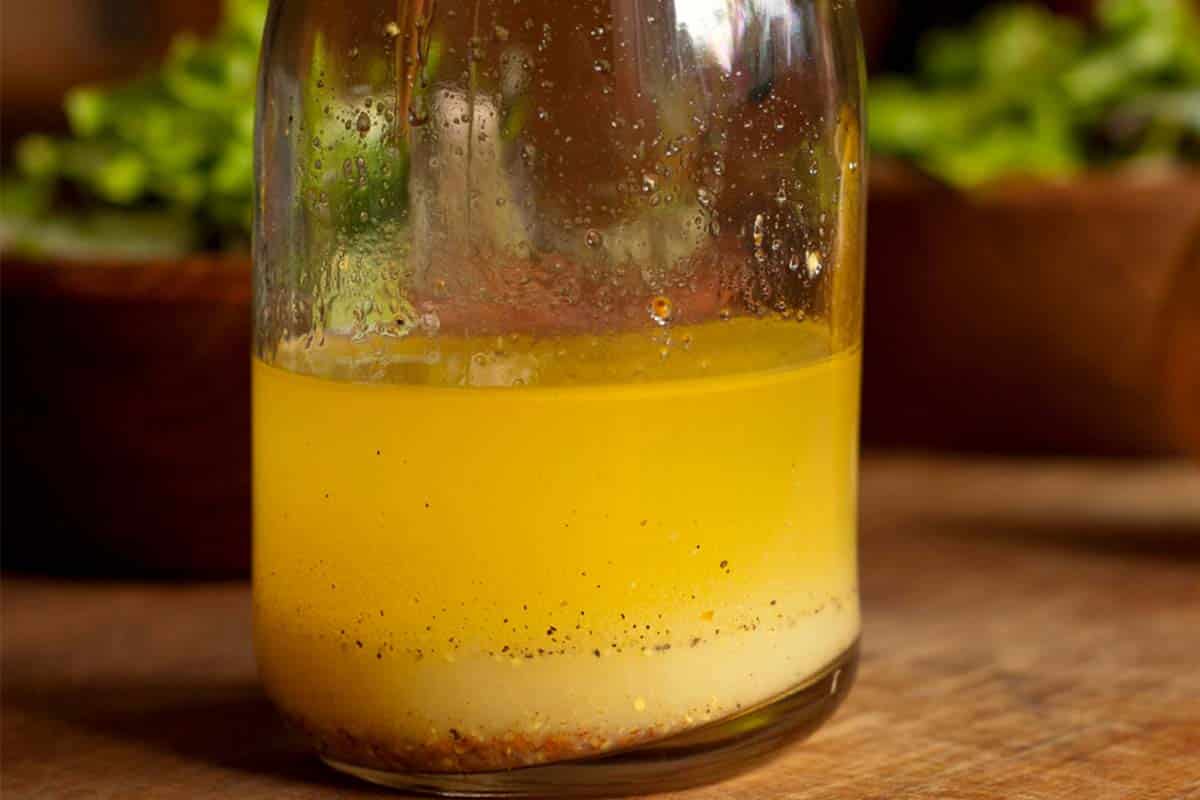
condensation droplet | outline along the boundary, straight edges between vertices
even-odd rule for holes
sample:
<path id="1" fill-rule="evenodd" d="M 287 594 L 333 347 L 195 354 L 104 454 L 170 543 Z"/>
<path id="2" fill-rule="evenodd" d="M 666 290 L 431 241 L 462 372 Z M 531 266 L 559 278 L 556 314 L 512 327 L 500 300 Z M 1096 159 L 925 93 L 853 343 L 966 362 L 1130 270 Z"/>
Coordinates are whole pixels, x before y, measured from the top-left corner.
<path id="1" fill-rule="evenodd" d="M 394 21 L 389 21 L 384 28 L 384 32 L 386 36 L 393 38 L 397 37 L 401 32 L 400 26 Z"/>
<path id="2" fill-rule="evenodd" d="M 670 299 L 665 296 L 657 296 L 650 302 L 649 312 L 652 319 L 661 326 L 667 325 L 671 320 L 673 313 L 673 305 Z"/>
<path id="3" fill-rule="evenodd" d="M 823 265 L 819 254 L 815 251 L 808 251 L 806 258 L 806 270 L 809 278 L 814 279 L 819 276 L 823 268 Z"/>
<path id="4" fill-rule="evenodd" d="M 642 190 L 644 193 L 651 194 L 657 190 L 657 178 L 649 173 L 644 173 L 642 181 Z"/>
<path id="5" fill-rule="evenodd" d="M 602 74 L 607 74 L 611 72 L 612 68 L 611 62 L 605 59 L 596 59 L 593 63 L 593 68 L 595 72 Z"/>
<path id="6" fill-rule="evenodd" d="M 417 93 L 413 98 L 408 111 L 408 121 L 411 126 L 418 127 L 427 123 L 430 118 L 424 95 Z"/>
<path id="7" fill-rule="evenodd" d="M 797 272 L 801 265 L 801 258 L 798 253 L 794 253 L 789 257 L 788 267 L 790 271 Z"/>
<path id="8" fill-rule="evenodd" d="M 369 113 L 361 112 L 358 116 L 356 122 L 356 127 L 360 134 L 365 134 L 371 130 L 372 122 Z"/>
<path id="9" fill-rule="evenodd" d="M 585 242 L 588 247 L 594 248 L 600 246 L 603 240 L 600 232 L 590 228 L 586 233 L 585 238 Z"/>
<path id="10" fill-rule="evenodd" d="M 753 242 L 756 249 L 761 249 L 765 239 L 765 220 L 763 214 L 757 214 L 753 224 Z"/>

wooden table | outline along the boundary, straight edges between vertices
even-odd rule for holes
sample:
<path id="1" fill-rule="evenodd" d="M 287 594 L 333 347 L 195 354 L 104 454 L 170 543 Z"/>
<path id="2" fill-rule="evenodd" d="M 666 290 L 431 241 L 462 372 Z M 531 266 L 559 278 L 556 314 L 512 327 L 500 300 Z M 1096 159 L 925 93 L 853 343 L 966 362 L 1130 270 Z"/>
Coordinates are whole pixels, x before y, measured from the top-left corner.
<path id="1" fill-rule="evenodd" d="M 716 786 L 674 796 L 681 800 L 927 798 L 950 800 L 1055 798 L 1200 799 L 1200 472 L 1186 465 L 955 462 L 912 457 L 875 457 L 865 466 L 862 553 L 866 625 L 860 681 L 847 704 L 821 732 L 759 771 Z M 324 769 L 287 735 L 256 687 L 250 643 L 248 589 L 241 583 L 196 585 L 81 583 L 9 577 L 3 587 L 2 793 L 5 798 L 295 798 L 387 796 Z"/>

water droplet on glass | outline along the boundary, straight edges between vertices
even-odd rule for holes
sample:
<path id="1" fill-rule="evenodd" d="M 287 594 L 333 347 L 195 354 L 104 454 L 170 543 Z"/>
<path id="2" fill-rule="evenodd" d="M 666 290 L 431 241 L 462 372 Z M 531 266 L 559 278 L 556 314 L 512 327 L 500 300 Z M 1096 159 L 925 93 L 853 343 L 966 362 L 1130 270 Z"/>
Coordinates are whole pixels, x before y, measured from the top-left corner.
<path id="1" fill-rule="evenodd" d="M 765 220 L 763 214 L 757 214 L 753 224 L 753 241 L 756 249 L 761 249 L 765 239 Z"/>
<path id="2" fill-rule="evenodd" d="M 786 125 L 783 119 L 777 119 L 774 126 L 776 131 L 781 131 L 785 130 Z"/>
<path id="3" fill-rule="evenodd" d="M 350 59 L 356 59 L 359 55 L 359 48 L 355 47 L 352 47 L 349 52 Z"/>
<path id="4" fill-rule="evenodd" d="M 508 29 L 500 25 L 495 25 L 494 32 L 496 39 L 501 42 L 506 42 L 509 38 L 509 33 Z"/>
<path id="5" fill-rule="evenodd" d="M 594 248 L 600 246 L 602 242 L 602 235 L 597 231 L 593 229 L 589 229 L 586 233 L 585 238 L 585 242 L 588 247 Z"/>
<path id="6" fill-rule="evenodd" d="M 612 66 L 608 60 L 604 59 L 596 59 L 593 64 L 594 71 L 598 73 L 605 74 L 611 72 Z"/>
<path id="7" fill-rule="evenodd" d="M 392 38 L 399 36 L 401 30 L 398 24 L 394 21 L 389 21 L 384 28 L 385 35 Z"/>
<path id="8" fill-rule="evenodd" d="M 858 161 L 852 161 L 848 163 L 848 168 L 850 172 L 856 172 L 858 169 Z"/>
<path id="9" fill-rule="evenodd" d="M 414 96 L 410 105 L 408 113 L 408 120 L 410 125 L 416 127 L 426 124 L 430 118 L 425 99 L 423 95 L 419 94 Z"/>
<path id="10" fill-rule="evenodd" d="M 667 325 L 670 321 L 673 314 L 673 306 L 671 300 L 664 296 L 657 296 L 651 301 L 649 309 L 650 315 L 655 322 L 661 326 Z"/>
<path id="11" fill-rule="evenodd" d="M 729 321 L 732 317 L 732 311 L 728 308 L 722 308 L 719 312 L 719 316 L 720 320 L 725 321 Z"/>
<path id="12" fill-rule="evenodd" d="M 801 265 L 801 258 L 798 253 L 794 253 L 789 257 L 788 267 L 790 271 L 797 272 Z"/>
<path id="13" fill-rule="evenodd" d="M 702 207 L 707 209 L 711 207 L 713 202 L 713 194 L 707 189 L 702 187 L 697 190 L 697 200 Z"/>
<path id="14" fill-rule="evenodd" d="M 356 127 L 360 134 L 365 134 L 370 131 L 372 124 L 370 115 L 365 112 L 361 112 L 358 116 L 356 122 Z"/>
<path id="15" fill-rule="evenodd" d="M 819 254 L 815 251 L 808 251 L 806 258 L 806 270 L 809 278 L 814 279 L 819 276 L 823 268 L 822 262 Z"/>
<path id="16" fill-rule="evenodd" d="M 655 176 L 648 173 L 643 173 L 642 190 L 645 193 L 650 194 L 655 192 L 657 188 L 657 179 Z"/>

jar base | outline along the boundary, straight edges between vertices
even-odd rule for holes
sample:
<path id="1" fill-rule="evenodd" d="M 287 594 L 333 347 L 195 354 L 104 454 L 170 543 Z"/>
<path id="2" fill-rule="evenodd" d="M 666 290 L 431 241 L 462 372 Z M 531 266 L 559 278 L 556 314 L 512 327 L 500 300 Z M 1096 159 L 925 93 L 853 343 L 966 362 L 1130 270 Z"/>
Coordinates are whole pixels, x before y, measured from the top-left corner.
<path id="1" fill-rule="evenodd" d="M 399 773 L 357 766 L 322 756 L 323 760 L 336 770 L 378 785 L 423 795 L 447 797 L 610 797 L 676 790 L 723 780 L 766 761 L 785 745 L 811 735 L 835 711 L 848 693 L 857 672 L 859 649 L 857 641 L 821 671 L 795 689 L 767 703 L 737 715 L 676 735 L 600 756 L 509 770 L 473 773 Z"/>

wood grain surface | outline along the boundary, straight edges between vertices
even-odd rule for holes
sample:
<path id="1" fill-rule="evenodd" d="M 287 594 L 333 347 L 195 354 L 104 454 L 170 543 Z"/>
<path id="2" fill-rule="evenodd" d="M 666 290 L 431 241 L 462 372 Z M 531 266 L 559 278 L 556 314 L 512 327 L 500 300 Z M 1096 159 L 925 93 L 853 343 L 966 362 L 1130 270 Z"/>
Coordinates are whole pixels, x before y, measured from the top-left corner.
<path id="1" fill-rule="evenodd" d="M 847 704 L 823 730 L 760 770 L 725 783 L 671 796 L 679 800 L 983 799 L 1200 800 L 1200 472 L 1188 465 L 1091 463 L 953 462 L 917 457 L 874 457 L 864 470 L 862 568 L 866 626 L 860 679 Z M 388 796 L 325 770 L 288 736 L 256 686 L 250 640 L 248 588 L 243 584 L 97 584 L 8 576 L 3 585 L 3 704 L 0 791 L 5 798 L 348 798 Z"/>

